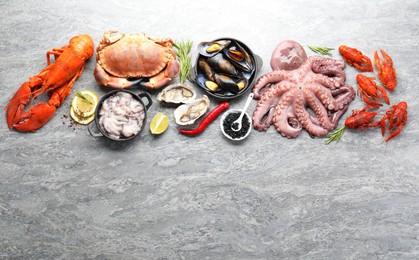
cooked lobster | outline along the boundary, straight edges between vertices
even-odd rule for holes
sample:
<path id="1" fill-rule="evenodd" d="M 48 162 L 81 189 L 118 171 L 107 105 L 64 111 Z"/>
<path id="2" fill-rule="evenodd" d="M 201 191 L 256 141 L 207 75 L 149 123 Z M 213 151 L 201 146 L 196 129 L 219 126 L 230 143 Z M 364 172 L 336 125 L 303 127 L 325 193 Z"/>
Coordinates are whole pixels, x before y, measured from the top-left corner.
<path id="1" fill-rule="evenodd" d="M 24 83 L 14 95 L 6 108 L 6 115 L 8 127 L 14 129 L 24 132 L 35 131 L 40 128 L 50 120 L 58 107 L 62 104 L 66 97 L 70 95 L 72 87 L 75 81 L 81 74 L 84 68 L 86 61 L 93 55 L 94 49 L 94 44 L 92 38 L 88 35 L 81 35 L 71 38 L 68 45 L 60 48 L 54 48 L 46 53 L 47 61 L 47 66 L 37 75 L 30 77 L 28 81 Z M 33 100 L 47 91 L 50 95 L 49 103 L 39 103 L 33 106 L 32 105 Z M 51 63 L 51 55 L 54 55 L 55 62 Z M 29 109 L 25 112 L 25 107 L 29 102 Z"/>

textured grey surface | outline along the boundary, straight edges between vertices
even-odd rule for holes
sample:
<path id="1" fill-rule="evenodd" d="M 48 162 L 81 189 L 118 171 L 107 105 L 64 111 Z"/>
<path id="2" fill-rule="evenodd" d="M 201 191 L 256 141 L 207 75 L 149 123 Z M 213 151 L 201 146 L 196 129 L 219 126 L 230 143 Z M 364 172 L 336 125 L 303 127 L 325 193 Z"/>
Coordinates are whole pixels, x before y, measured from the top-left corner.
<path id="1" fill-rule="evenodd" d="M 145 32 L 153 36 L 193 40 L 195 59 L 197 43 L 222 37 L 234 37 L 244 42 L 265 61 L 260 74 L 270 71 L 269 62 L 271 53 L 279 41 L 292 38 L 305 46 L 310 45 L 337 47 L 342 44 L 357 47 L 370 57 L 377 48 L 384 48 L 393 58 L 398 74 L 399 86 L 390 96 L 393 103 L 404 100 L 408 103 L 409 120 L 401 135 L 386 145 L 377 129 L 364 132 L 347 131 L 339 143 L 326 146 L 321 138 L 312 139 L 305 131 L 296 139 L 289 140 L 282 137 L 271 127 L 267 132 L 252 131 L 248 139 L 236 145 L 222 137 L 217 120 L 199 137 L 191 138 L 179 135 L 172 116 L 173 108 L 160 106 L 153 92 L 154 105 L 149 109 L 149 120 L 159 110 L 171 116 L 170 128 L 161 136 L 154 137 L 147 130 L 129 144 L 115 144 L 91 137 L 84 126 L 69 127 L 70 120 L 66 118 L 74 91 L 50 122 L 36 133 L 24 134 L 8 130 L 3 114 L 0 125 L 0 259 L 313 259 L 419 259 L 419 184 L 418 139 L 419 81 L 418 42 L 419 6 L 417 1 L 227 1 L 30 1 L 0 1 L 0 57 L 0 105 L 2 110 L 19 86 L 31 76 L 36 74 L 46 65 L 45 52 L 53 47 L 65 46 L 72 35 L 89 33 L 97 44 L 106 29 L 116 29 L 129 33 Z M 90 89 L 102 95 L 109 90 L 96 84 L 93 75 L 95 61 L 91 59 L 73 89 Z M 355 85 L 355 69 L 347 67 L 347 83 Z M 233 108 L 243 107 L 244 97 L 230 102 Z M 351 105 L 350 110 L 364 106 L 358 96 Z M 256 102 L 251 102 L 250 109 L 254 109 Z M 341 58 L 335 50 L 334 57 Z"/>

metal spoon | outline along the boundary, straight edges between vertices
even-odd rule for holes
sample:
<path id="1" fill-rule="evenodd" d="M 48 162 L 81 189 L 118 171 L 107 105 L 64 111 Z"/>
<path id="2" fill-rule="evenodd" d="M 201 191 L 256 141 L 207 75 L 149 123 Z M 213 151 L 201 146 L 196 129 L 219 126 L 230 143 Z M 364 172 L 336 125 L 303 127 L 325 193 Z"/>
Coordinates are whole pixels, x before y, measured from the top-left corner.
<path id="1" fill-rule="evenodd" d="M 252 93 L 251 93 L 248 98 L 242 111 L 238 119 L 233 122 L 232 125 L 232 130 L 237 132 L 237 131 L 241 130 L 242 126 L 242 120 L 245 113 L 250 103 L 253 98 L 254 94 Z"/>

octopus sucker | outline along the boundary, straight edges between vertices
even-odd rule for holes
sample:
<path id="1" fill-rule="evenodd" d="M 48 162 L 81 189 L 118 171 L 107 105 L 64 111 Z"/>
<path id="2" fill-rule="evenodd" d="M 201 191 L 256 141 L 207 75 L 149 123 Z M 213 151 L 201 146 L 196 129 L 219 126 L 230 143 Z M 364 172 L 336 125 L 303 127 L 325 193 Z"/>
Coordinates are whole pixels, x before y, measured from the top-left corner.
<path id="1" fill-rule="evenodd" d="M 254 98 L 259 100 L 253 115 L 254 128 L 258 130 L 266 130 L 272 123 L 281 135 L 290 138 L 297 137 L 304 128 L 312 136 L 323 136 L 336 127 L 340 118 L 347 110 L 349 105 L 355 97 L 355 92 L 351 86 L 345 84 L 346 77 L 344 72 L 345 62 L 341 60 L 317 56 L 308 58 L 302 46 L 294 41 L 284 41 L 279 44 L 272 55 L 271 66 L 274 71 L 267 73 L 259 78 L 253 90 Z"/>
<path id="2" fill-rule="evenodd" d="M 272 83 L 278 83 L 282 81 L 283 80 L 287 79 L 286 74 L 280 71 L 274 71 L 272 72 L 267 74 L 258 79 L 253 89 L 254 97 L 254 99 L 260 99 L 260 98 L 263 94 L 265 92 L 272 86 Z"/>
<path id="3" fill-rule="evenodd" d="M 292 103 L 296 102 L 293 100 L 290 105 L 285 108 L 285 110 L 281 110 L 282 112 L 276 114 L 274 119 L 273 121 L 276 128 L 279 133 L 283 136 L 288 138 L 292 138 L 296 137 L 301 133 L 302 129 L 301 121 L 296 118 L 296 112 L 294 108 L 294 104 Z M 279 106 L 276 110 L 280 110 Z"/>
<path id="4" fill-rule="evenodd" d="M 336 101 L 333 96 L 331 91 L 328 89 L 326 89 L 317 84 L 308 84 L 305 89 L 308 90 L 316 95 L 317 97 L 328 110 L 332 110 L 335 109 L 336 105 Z"/>
<path id="5" fill-rule="evenodd" d="M 255 129 L 262 131 L 266 131 L 268 127 L 272 124 L 273 117 L 275 113 L 275 108 L 277 105 L 283 94 L 291 88 L 291 86 L 280 83 L 276 83 L 274 87 L 270 88 L 267 92 L 265 92 L 261 98 L 261 100 L 258 104 L 254 113 L 255 114 L 261 114 L 264 116 L 256 118 L 258 119 L 253 118 L 254 124 Z"/>
<path id="6" fill-rule="evenodd" d="M 313 110 L 316 116 L 319 120 L 321 126 L 327 130 L 331 130 L 335 128 L 336 126 L 329 120 L 328 113 L 327 109 L 323 105 L 319 99 L 310 91 L 305 90 L 304 93 L 304 97 L 306 101 L 308 106 Z"/>
<path id="7" fill-rule="evenodd" d="M 347 85 L 344 85 L 343 87 L 337 90 L 331 91 L 333 97 L 335 98 L 337 106 L 337 109 L 343 109 L 349 105 L 355 97 L 356 93 L 352 87 Z"/>
<path id="8" fill-rule="evenodd" d="M 304 106 L 302 103 L 298 102 L 296 105 L 300 106 L 302 108 L 297 110 L 295 114 L 297 118 L 301 123 L 302 127 L 306 130 L 312 135 L 317 136 L 323 136 L 327 134 L 328 130 L 324 128 L 311 119 L 311 114 L 310 114 L 308 109 L 304 108 Z"/>

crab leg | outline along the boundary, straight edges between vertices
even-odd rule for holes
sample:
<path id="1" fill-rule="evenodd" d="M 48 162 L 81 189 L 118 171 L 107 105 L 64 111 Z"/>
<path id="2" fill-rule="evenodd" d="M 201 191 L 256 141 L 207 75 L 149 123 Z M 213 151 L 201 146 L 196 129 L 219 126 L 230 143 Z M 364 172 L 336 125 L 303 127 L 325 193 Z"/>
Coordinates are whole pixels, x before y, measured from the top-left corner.
<path id="1" fill-rule="evenodd" d="M 140 78 L 135 80 L 129 80 L 125 78 L 123 78 L 112 76 L 105 71 L 98 63 L 95 68 L 94 73 L 95 77 L 98 82 L 99 83 L 105 86 L 118 89 L 123 89 L 131 87 L 139 83 L 144 80 L 144 78 Z"/>
<path id="2" fill-rule="evenodd" d="M 171 82 L 171 80 L 177 76 L 179 74 L 180 70 L 180 65 L 178 61 L 176 60 L 170 60 L 165 69 L 156 75 L 150 78 L 148 82 L 141 82 L 140 85 L 153 89 L 158 89 Z"/>

